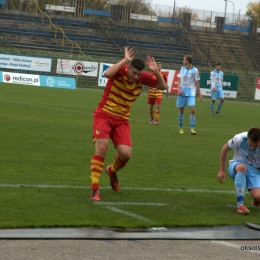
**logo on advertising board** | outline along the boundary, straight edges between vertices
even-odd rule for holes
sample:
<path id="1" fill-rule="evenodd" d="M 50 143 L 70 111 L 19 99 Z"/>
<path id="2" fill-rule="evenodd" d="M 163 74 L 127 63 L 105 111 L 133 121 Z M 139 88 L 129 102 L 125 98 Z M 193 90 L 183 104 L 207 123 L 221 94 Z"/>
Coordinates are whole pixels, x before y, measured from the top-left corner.
<path id="1" fill-rule="evenodd" d="M 7 82 L 9 82 L 11 78 L 10 75 L 6 74 L 4 76 L 4 80 Z"/>
<path id="2" fill-rule="evenodd" d="M 48 86 L 53 87 L 55 84 L 55 79 L 54 81 L 53 77 L 48 77 L 46 80 L 47 87 Z"/>
<path id="3" fill-rule="evenodd" d="M 83 74 L 83 73 L 87 74 L 96 70 L 97 68 L 96 66 L 92 65 L 88 66 L 83 64 L 85 63 L 81 62 L 76 62 L 73 66 L 72 64 L 72 68 L 76 74 Z"/>
<path id="4" fill-rule="evenodd" d="M 54 76 L 40 76 L 40 80 L 41 86 L 45 87 L 58 88 L 72 89 L 76 89 L 76 83 L 75 78 L 58 77 Z"/>
<path id="5" fill-rule="evenodd" d="M 3 72 L 3 82 L 10 83 L 18 84 L 31 85 L 35 85 L 39 86 L 40 84 L 39 75 L 27 74 L 12 73 L 8 72 L 9 73 Z"/>
<path id="6" fill-rule="evenodd" d="M 51 76 L 45 76 L 29 74 L 24 74 L 5 72 L 0 71 L 0 82 L 9 83 L 21 84 L 26 85 L 30 85 L 48 87 L 61 88 L 72 89 L 76 89 L 76 82 L 75 78 L 70 78 Z"/>
<path id="7" fill-rule="evenodd" d="M 85 76 L 96 77 L 97 77 L 98 63 L 96 62 L 90 62 L 70 60 L 63 59 L 59 59 L 57 60 L 57 64 L 56 73 L 59 74 L 79 75 Z"/>
<path id="8" fill-rule="evenodd" d="M 40 57 L 35 57 L 19 55 L 12 55 L 1 53 L 0 54 L 0 68 L 8 69 L 23 70 L 30 71 L 51 72 L 52 60 L 52 58 Z"/>
<path id="9" fill-rule="evenodd" d="M 114 64 L 102 63 L 100 63 L 99 74 L 98 82 L 98 86 L 106 86 L 106 84 L 108 80 L 104 75 L 104 72 Z"/>

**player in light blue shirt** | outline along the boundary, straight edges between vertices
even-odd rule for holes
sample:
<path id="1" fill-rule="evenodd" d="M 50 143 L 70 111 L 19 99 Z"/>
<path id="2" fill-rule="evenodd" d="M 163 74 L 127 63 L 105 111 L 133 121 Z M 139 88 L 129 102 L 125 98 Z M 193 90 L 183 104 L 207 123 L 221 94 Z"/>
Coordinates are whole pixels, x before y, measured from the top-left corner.
<path id="1" fill-rule="evenodd" d="M 223 83 L 224 74 L 223 73 L 220 69 L 221 69 L 221 65 L 220 63 L 216 63 L 215 68 L 210 74 L 211 84 L 211 101 L 212 99 L 211 106 L 211 116 L 214 116 L 214 106 L 216 99 L 220 99 L 216 113 L 219 116 L 221 116 L 220 111 L 224 101 L 224 95 L 222 87 Z"/>
<path id="2" fill-rule="evenodd" d="M 198 92 L 199 98 L 202 102 L 202 97 L 199 84 L 200 78 L 199 72 L 197 68 L 193 67 L 192 62 L 192 56 L 186 55 L 183 60 L 184 67 L 183 65 L 178 76 L 179 80 L 178 81 L 178 91 L 177 102 L 176 107 L 179 107 L 179 112 L 178 116 L 179 124 L 179 133 L 182 134 L 184 133 L 183 127 L 184 115 L 184 109 L 187 105 L 190 110 L 190 135 L 196 135 L 196 132 L 194 128 L 196 120 L 195 119 L 195 102 L 196 92 Z"/>
<path id="3" fill-rule="evenodd" d="M 228 172 L 230 179 L 231 177 L 234 181 L 237 199 L 237 212 L 240 214 L 248 214 L 250 213 L 244 204 L 244 200 L 245 188 L 247 187 L 250 194 L 253 199 L 252 205 L 256 207 L 260 207 L 260 127 L 251 127 L 248 132 L 244 132 L 236 135 L 225 144 L 222 148 L 220 155 L 220 169 L 218 173 L 217 180 L 222 183 L 226 178 L 225 167 L 228 153 L 230 150 L 234 150 L 234 154 L 233 158 L 229 162 Z"/>

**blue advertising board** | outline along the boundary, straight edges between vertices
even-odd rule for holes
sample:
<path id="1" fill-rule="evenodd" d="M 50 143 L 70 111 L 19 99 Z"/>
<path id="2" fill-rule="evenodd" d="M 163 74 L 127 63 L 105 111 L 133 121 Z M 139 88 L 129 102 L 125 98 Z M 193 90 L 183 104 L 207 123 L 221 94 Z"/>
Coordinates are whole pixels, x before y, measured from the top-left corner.
<path id="1" fill-rule="evenodd" d="M 72 89 L 76 89 L 76 83 L 75 79 L 76 78 L 55 77 L 57 76 L 40 76 L 40 86 L 47 87 L 61 88 Z"/>

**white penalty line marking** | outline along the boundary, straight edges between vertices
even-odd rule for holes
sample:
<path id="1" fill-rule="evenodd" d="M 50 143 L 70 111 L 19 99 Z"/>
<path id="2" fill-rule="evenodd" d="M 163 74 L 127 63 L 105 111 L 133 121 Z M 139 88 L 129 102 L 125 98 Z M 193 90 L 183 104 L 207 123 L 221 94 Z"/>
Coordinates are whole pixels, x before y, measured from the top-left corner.
<path id="1" fill-rule="evenodd" d="M 235 191 L 215 190 L 209 190 L 189 189 L 180 189 L 160 188 L 138 188 L 128 187 L 119 188 L 122 190 L 130 190 L 149 191 L 159 191 L 178 192 L 183 192 L 212 193 L 224 193 L 231 194 L 235 193 Z M 0 184 L 0 188 L 19 188 L 23 187 L 34 188 L 50 188 L 69 189 L 88 189 L 91 187 L 87 186 L 81 186 L 61 185 L 55 185 L 35 184 Z M 102 187 L 102 186 L 99 188 L 104 189 L 111 189 L 111 187 L 110 186 Z"/>
<path id="2" fill-rule="evenodd" d="M 75 113 L 88 114 L 93 114 L 90 112 L 86 112 L 74 110 L 66 109 L 55 107 L 43 105 L 33 103 L 23 102 L 14 101 L 6 100 L 0 100 L 3 102 L 15 103 L 17 104 L 28 105 L 38 107 L 44 108 L 57 110 L 71 112 Z"/>
<path id="3" fill-rule="evenodd" d="M 95 204 L 100 205 L 125 205 L 142 206 L 167 206 L 170 205 L 165 203 L 161 203 L 145 202 L 147 203 L 139 202 L 109 202 L 98 201 L 94 202 Z"/>
<path id="4" fill-rule="evenodd" d="M 117 206 L 124 205 L 145 206 L 167 206 L 167 204 L 163 203 L 152 203 L 146 202 L 148 203 L 136 202 L 103 202 L 99 201 L 101 202 L 93 202 L 97 205 L 105 205 L 107 209 L 108 209 L 114 212 L 118 213 L 137 219 L 147 222 L 152 222 L 152 220 L 136 214 L 113 207 L 107 206 L 108 205 L 119 205 Z M 90 189 L 90 187 L 84 186 L 73 186 L 59 185 L 31 184 L 0 184 L 0 188 L 47 188 L 68 189 Z M 234 193 L 234 191 L 225 191 L 215 190 L 217 191 L 209 190 L 205 190 L 189 189 L 185 190 L 181 189 L 173 189 L 145 188 L 141 188 L 123 187 L 125 188 L 121 188 L 121 190 L 129 190 L 150 191 L 155 191 L 182 192 L 190 192 L 195 193 L 193 192 L 210 193 Z M 111 189 L 111 187 L 99 187 L 102 189 Z"/>
<path id="5" fill-rule="evenodd" d="M 147 222 L 152 222 L 151 220 L 142 216 L 132 213 L 122 210 L 118 209 L 114 207 L 105 207 L 108 209 L 114 212 L 124 214 L 122 215 L 126 215 L 140 220 Z"/>

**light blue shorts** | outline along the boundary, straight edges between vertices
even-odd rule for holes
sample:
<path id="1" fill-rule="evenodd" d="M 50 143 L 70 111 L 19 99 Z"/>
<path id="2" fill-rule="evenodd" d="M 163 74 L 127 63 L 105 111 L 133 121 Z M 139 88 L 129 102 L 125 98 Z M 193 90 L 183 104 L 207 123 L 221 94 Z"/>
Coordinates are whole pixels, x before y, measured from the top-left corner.
<path id="1" fill-rule="evenodd" d="M 217 90 L 217 92 L 214 92 L 212 89 L 211 92 L 211 100 L 217 100 L 219 98 L 224 98 L 224 95 L 223 90 Z"/>
<path id="2" fill-rule="evenodd" d="M 247 186 L 248 190 L 250 190 L 254 188 L 260 188 L 260 171 L 256 168 L 251 166 L 251 165 L 237 161 L 230 163 L 228 169 L 228 173 L 230 178 L 235 179 L 236 172 L 235 171 L 235 166 L 240 163 L 244 164 L 247 168 L 246 177 L 247 182 Z"/>
<path id="3" fill-rule="evenodd" d="M 182 107 L 191 106 L 195 106 L 195 96 L 184 96 L 178 95 L 177 98 L 176 107 Z"/>

